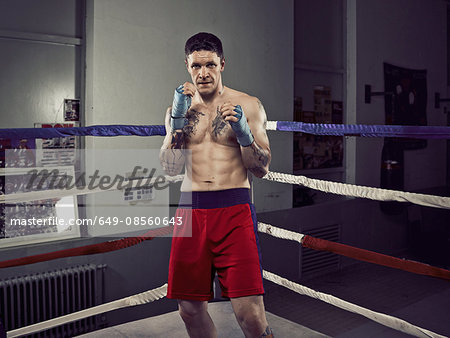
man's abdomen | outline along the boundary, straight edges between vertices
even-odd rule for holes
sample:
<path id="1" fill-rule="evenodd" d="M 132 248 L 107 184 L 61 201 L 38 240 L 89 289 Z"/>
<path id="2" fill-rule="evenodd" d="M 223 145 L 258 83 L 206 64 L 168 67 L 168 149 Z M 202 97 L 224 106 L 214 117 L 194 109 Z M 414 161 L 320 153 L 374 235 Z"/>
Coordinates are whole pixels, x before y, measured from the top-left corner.
<path id="1" fill-rule="evenodd" d="M 250 186 L 247 175 L 247 170 L 243 164 L 239 147 L 231 147 L 218 144 L 212 145 L 207 144 L 202 148 L 197 149 L 193 147 L 192 154 L 192 163 L 186 163 L 187 169 L 187 174 L 182 186 L 182 191 L 209 191 L 222 190 L 236 188 L 249 188 Z"/>

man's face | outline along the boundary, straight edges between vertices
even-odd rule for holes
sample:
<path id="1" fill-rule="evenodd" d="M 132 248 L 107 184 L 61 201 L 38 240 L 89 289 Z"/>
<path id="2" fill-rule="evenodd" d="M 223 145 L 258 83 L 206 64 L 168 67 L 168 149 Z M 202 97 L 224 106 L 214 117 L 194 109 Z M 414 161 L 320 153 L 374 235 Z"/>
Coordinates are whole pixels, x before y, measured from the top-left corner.
<path id="1" fill-rule="evenodd" d="M 200 94 L 205 95 L 211 94 L 217 90 L 218 86 L 221 82 L 221 73 L 224 68 L 224 60 L 221 61 L 219 56 L 214 52 L 202 50 L 203 51 L 195 51 L 189 55 L 186 61 L 186 66 L 194 84 Z"/>

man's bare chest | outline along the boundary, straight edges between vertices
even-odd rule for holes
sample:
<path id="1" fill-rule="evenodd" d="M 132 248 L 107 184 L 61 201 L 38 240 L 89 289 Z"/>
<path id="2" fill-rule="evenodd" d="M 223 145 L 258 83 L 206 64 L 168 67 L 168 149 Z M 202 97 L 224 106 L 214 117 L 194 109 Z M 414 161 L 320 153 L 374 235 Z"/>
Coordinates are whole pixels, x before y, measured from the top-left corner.
<path id="1" fill-rule="evenodd" d="M 228 121 L 225 121 L 217 107 L 215 110 L 211 109 L 198 108 L 194 107 L 187 112 L 187 123 L 183 129 L 187 142 L 196 144 L 210 141 L 222 144 L 233 145 L 237 144 L 235 136 Z"/>

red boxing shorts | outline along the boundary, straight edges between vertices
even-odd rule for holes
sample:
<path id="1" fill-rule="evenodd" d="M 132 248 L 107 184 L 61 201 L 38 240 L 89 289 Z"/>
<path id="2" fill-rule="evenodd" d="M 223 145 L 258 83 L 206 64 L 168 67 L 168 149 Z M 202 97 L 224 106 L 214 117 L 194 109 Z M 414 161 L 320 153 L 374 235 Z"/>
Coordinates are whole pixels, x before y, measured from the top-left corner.
<path id="1" fill-rule="evenodd" d="M 264 294 L 262 275 L 261 258 L 258 241 L 256 216 L 254 206 L 250 203 L 249 190 L 245 188 L 239 188 L 220 191 L 182 193 L 176 217 L 182 217 L 183 221 L 179 227 L 175 226 L 170 257 L 167 298 L 206 301 L 213 298 L 213 282 L 216 271 L 218 276 L 223 297 L 233 298 L 238 297 Z M 188 227 L 192 226 L 192 237 L 179 237 Z"/>

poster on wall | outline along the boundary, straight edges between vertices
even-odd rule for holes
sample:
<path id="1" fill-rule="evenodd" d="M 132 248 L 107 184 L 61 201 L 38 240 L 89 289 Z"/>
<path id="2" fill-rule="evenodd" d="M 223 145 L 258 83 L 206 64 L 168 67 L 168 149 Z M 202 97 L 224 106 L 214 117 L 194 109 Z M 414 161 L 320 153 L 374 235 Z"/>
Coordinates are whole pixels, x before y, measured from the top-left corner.
<path id="1" fill-rule="evenodd" d="M 426 70 L 417 70 L 404 68 L 384 63 L 384 72 L 385 92 L 390 92 L 394 95 L 386 95 L 385 100 L 385 123 L 388 125 L 402 125 L 421 126 L 427 124 L 426 108 L 427 98 Z M 424 140 L 412 139 L 398 139 L 405 150 L 421 149 L 426 147 L 428 141 Z"/>
<path id="2" fill-rule="evenodd" d="M 36 163 L 35 148 L 35 140 L 23 138 L 24 139 L 0 139 L 0 168 L 7 168 L 30 167 L 34 167 Z M 9 156 L 6 156 L 6 152 L 8 152 Z"/>
<path id="3" fill-rule="evenodd" d="M 79 121 L 80 115 L 80 100 L 76 99 L 65 99 L 64 102 L 64 120 L 67 121 Z"/>
<path id="4" fill-rule="evenodd" d="M 45 139 L 36 139 L 36 165 L 41 167 L 50 166 L 64 166 L 77 165 L 78 160 L 77 155 L 77 150 L 79 147 L 79 141 L 77 136 L 69 136 L 67 137 L 61 137 Z M 66 122 L 64 123 L 36 123 L 33 125 L 37 128 L 63 128 L 78 127 L 80 122 Z"/>

